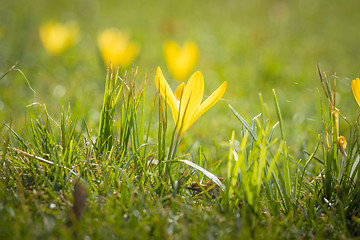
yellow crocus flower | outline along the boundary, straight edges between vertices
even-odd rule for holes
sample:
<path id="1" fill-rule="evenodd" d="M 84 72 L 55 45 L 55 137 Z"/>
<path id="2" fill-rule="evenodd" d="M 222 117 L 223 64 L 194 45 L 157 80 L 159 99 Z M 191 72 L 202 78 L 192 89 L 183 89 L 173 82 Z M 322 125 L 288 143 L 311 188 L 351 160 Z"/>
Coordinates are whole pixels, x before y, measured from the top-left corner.
<path id="1" fill-rule="evenodd" d="M 138 45 L 129 41 L 129 36 L 115 28 L 111 28 L 105 30 L 98 35 L 98 45 L 103 59 L 106 66 L 110 66 L 110 63 L 115 66 L 119 66 L 120 68 L 124 68 L 130 65 L 137 55 L 138 55 L 139 49 Z"/>
<path id="2" fill-rule="evenodd" d="M 189 41 L 185 42 L 181 48 L 175 41 L 166 41 L 163 48 L 166 63 L 168 68 L 174 79 L 180 81 L 184 81 L 193 71 L 198 61 L 199 53 L 197 45 L 193 42 Z"/>
<path id="3" fill-rule="evenodd" d="M 180 137 L 182 136 L 185 131 L 189 129 L 194 122 L 204 113 L 209 109 L 218 101 L 219 101 L 225 92 L 227 84 L 227 82 L 225 82 L 212 93 L 205 101 L 201 103 L 203 97 L 204 89 L 204 80 L 202 74 L 198 71 L 192 74 L 190 78 L 187 83 L 181 83 L 173 93 L 170 87 L 164 77 L 160 67 L 158 67 L 155 78 L 155 83 L 160 95 L 164 98 L 166 102 L 170 107 L 174 121 L 177 125 Z"/>
<path id="4" fill-rule="evenodd" d="M 76 24 L 72 23 L 62 24 L 58 22 L 49 22 L 39 27 L 40 39 L 46 51 L 50 54 L 58 55 L 63 53 L 66 50 L 75 44 L 78 34 L 78 28 Z"/>
<path id="5" fill-rule="evenodd" d="M 356 79 L 352 81 L 352 88 L 353 94 L 359 106 L 360 106 L 360 79 L 358 78 L 356 78 Z"/>

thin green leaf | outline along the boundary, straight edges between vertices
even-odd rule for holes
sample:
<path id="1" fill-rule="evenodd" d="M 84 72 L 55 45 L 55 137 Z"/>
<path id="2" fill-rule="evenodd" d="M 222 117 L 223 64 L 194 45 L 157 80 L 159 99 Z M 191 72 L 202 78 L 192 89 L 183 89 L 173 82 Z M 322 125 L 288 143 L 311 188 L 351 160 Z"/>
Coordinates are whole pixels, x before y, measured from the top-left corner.
<path id="1" fill-rule="evenodd" d="M 212 173 L 203 168 L 196 164 L 192 162 L 187 160 L 183 160 L 179 159 L 180 160 L 176 160 L 168 161 L 168 163 L 170 163 L 181 162 L 186 164 L 196 169 L 201 172 L 206 176 L 211 179 L 214 183 L 220 187 L 223 192 L 226 188 L 224 184 L 220 181 L 218 177 L 217 177 Z"/>
<path id="2" fill-rule="evenodd" d="M 231 105 L 228 105 L 230 109 L 231 109 L 234 114 L 240 121 L 250 133 L 253 138 L 254 138 L 256 142 L 257 141 L 257 137 L 255 133 L 248 123 L 246 122 L 244 118 L 242 118 L 240 114 L 237 112 L 236 111 Z"/>

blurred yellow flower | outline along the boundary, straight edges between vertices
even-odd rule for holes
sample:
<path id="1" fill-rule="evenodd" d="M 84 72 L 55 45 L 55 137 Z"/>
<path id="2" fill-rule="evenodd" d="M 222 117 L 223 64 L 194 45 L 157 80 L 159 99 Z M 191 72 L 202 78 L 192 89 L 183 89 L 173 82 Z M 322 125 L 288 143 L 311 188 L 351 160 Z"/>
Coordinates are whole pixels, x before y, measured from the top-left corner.
<path id="1" fill-rule="evenodd" d="M 103 59 L 106 66 L 110 66 L 110 63 L 115 66 L 120 66 L 118 67 L 124 68 L 130 65 L 137 55 L 138 55 L 139 49 L 138 45 L 129 41 L 129 36 L 122 32 L 117 29 L 111 28 L 105 30 L 98 35 L 98 45 Z"/>
<path id="2" fill-rule="evenodd" d="M 360 79 L 358 78 L 356 78 L 356 79 L 352 81 L 352 88 L 353 94 L 359 106 L 360 106 Z"/>
<path id="3" fill-rule="evenodd" d="M 170 87 L 164 77 L 160 67 L 158 67 L 155 78 L 155 83 L 160 95 L 164 98 L 166 102 L 170 107 L 174 121 L 177 125 L 177 129 L 181 137 L 185 131 L 189 129 L 194 122 L 204 113 L 209 109 L 217 102 L 219 101 L 225 92 L 227 84 L 227 82 L 225 82 L 219 87 L 202 103 L 201 102 L 203 97 L 204 89 L 204 80 L 202 74 L 198 71 L 192 74 L 190 78 L 187 83 L 181 83 L 173 93 Z"/>
<path id="4" fill-rule="evenodd" d="M 181 48 L 175 41 L 166 41 L 163 48 L 165 59 L 168 68 L 174 79 L 180 81 L 184 81 L 193 71 L 198 61 L 199 53 L 197 45 L 193 42 L 189 41 L 185 42 Z"/>
<path id="5" fill-rule="evenodd" d="M 78 28 L 76 24 L 72 22 L 66 24 L 62 24 L 58 22 L 48 22 L 39 27 L 40 39 L 46 51 L 50 54 L 58 55 L 63 53 L 66 50 L 75 44 L 78 36 Z"/>

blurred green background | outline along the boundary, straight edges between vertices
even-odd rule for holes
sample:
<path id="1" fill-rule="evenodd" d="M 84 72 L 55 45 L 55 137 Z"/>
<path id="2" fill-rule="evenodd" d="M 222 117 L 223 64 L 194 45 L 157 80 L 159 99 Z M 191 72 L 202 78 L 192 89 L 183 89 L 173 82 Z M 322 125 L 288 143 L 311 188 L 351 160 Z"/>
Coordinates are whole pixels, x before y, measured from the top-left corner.
<path id="1" fill-rule="evenodd" d="M 272 89 L 276 90 L 285 123 L 286 137 L 294 148 L 313 142 L 321 130 L 320 99 L 318 91 L 321 87 L 317 71 L 317 65 L 330 76 L 337 75 L 337 108 L 353 122 L 359 110 L 351 91 L 351 80 L 359 75 L 360 50 L 359 45 L 360 32 L 359 17 L 360 1 L 311 0 L 289 1 L 256 0 L 240 1 L 194 1 L 190 0 L 176 1 L 145 0 L 119 1 L 70 0 L 56 1 L 34 0 L 0 0 L 0 76 L 19 60 L 17 67 L 25 74 L 36 94 L 31 91 L 21 73 L 14 70 L 0 80 L 0 120 L 20 127 L 24 120 L 26 106 L 35 102 L 45 104 L 51 115 L 57 117 L 63 106 L 71 105 L 72 112 L 88 122 L 95 130 L 102 102 L 106 71 L 97 46 L 97 34 L 105 28 L 116 27 L 131 34 L 131 40 L 140 45 L 140 53 L 133 63 L 138 69 L 138 80 L 148 79 L 147 99 L 150 107 L 156 90 L 153 83 L 156 67 L 160 66 L 173 88 L 179 83 L 172 80 L 164 62 L 163 42 L 172 39 L 180 43 L 190 39 L 198 44 L 200 56 L 196 69 L 201 71 L 205 79 L 205 96 L 207 96 L 224 81 L 228 81 L 228 88 L 223 98 L 191 127 L 185 137 L 190 142 L 211 143 L 214 139 L 226 143 L 233 129 L 240 131 L 241 125 L 228 108 L 229 103 L 249 122 L 260 112 L 258 92 L 261 92 L 269 110 L 269 114 L 274 124 L 276 120 Z M 64 22 L 75 21 L 79 24 L 80 38 L 76 45 L 59 56 L 48 55 L 43 48 L 39 39 L 38 26 L 50 20 Z"/>

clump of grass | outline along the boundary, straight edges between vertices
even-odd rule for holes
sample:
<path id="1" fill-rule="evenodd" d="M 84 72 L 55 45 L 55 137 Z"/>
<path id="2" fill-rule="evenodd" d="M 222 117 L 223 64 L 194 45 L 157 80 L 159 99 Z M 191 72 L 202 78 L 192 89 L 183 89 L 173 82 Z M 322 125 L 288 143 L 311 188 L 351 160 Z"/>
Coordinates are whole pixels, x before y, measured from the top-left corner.
<path id="1" fill-rule="evenodd" d="M 322 136 L 322 159 L 320 159 L 323 169 L 317 178 L 317 182 L 322 182 L 322 187 L 319 183 L 315 188 L 319 195 L 317 202 L 328 216 L 333 218 L 334 224 L 339 224 L 352 234 L 358 235 L 360 233 L 357 229 L 359 225 L 358 218 L 360 213 L 353 207 L 358 206 L 359 202 L 357 198 L 360 190 L 359 185 L 359 135 L 358 137 L 359 128 L 358 121 L 353 125 L 344 117 L 336 106 L 336 81 L 334 80 L 332 91 L 330 81 L 327 75 L 322 75 L 319 69 L 319 74 L 328 104 L 328 116 L 327 120 L 323 117 L 324 132 Z M 349 127 L 349 133 L 344 133 L 340 128 L 340 120 L 343 120 Z M 347 136 L 348 142 L 345 137 L 343 136 Z"/>
<path id="2" fill-rule="evenodd" d="M 105 91 L 102 109 L 101 112 L 99 124 L 98 136 L 96 140 L 96 148 L 99 153 L 103 152 L 103 150 L 110 151 L 115 142 L 113 142 L 114 136 L 114 132 L 115 112 L 122 90 L 124 83 L 122 80 L 120 86 L 118 83 L 118 79 L 123 80 L 119 76 L 119 69 L 115 73 L 111 70 L 110 74 L 108 68 L 105 85 Z"/>
<path id="3" fill-rule="evenodd" d="M 265 190 L 270 194 L 275 186 L 274 183 L 268 183 L 274 174 L 275 165 L 279 158 L 280 153 L 283 149 L 283 141 L 277 146 L 276 153 L 272 155 L 272 149 L 278 140 L 279 139 L 272 140 L 273 132 L 278 123 L 272 126 L 270 125 L 270 121 L 265 122 L 264 125 L 258 120 L 259 115 L 253 118 L 251 126 L 237 113 L 235 109 L 230 106 L 230 108 L 238 119 L 241 121 L 244 127 L 242 138 L 238 146 L 235 146 L 235 132 L 233 132 L 231 139 L 231 146 L 229 152 L 229 158 L 227 168 L 228 172 L 227 174 L 228 178 L 227 193 L 225 204 L 229 203 L 229 209 L 235 210 L 240 205 L 248 204 L 253 211 L 258 212 L 261 208 L 260 193 L 263 186 L 269 187 Z M 238 201 L 242 199 L 242 203 Z M 276 196 L 270 196 L 274 198 Z"/>

